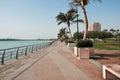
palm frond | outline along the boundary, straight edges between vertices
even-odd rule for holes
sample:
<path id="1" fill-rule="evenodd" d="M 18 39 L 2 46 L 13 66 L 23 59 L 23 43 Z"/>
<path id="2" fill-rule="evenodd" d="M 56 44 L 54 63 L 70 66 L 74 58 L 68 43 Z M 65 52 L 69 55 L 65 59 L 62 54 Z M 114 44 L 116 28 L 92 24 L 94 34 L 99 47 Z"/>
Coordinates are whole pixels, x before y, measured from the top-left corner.
<path id="1" fill-rule="evenodd" d="M 67 14 L 70 14 L 77 13 L 77 10 L 73 8 L 71 8 L 68 12 L 67 10 Z"/>
<path id="2" fill-rule="evenodd" d="M 77 19 L 79 20 L 74 20 L 73 23 L 75 23 L 79 22 L 84 23 L 84 20 L 82 19 Z"/>
<path id="3" fill-rule="evenodd" d="M 64 13 L 60 12 L 56 17 L 56 20 L 62 22 L 66 22 L 66 18 Z"/>
<path id="4" fill-rule="evenodd" d="M 80 14 L 74 14 L 76 15 L 72 15 L 71 20 L 72 21 L 76 19 L 79 15 Z"/>
<path id="5" fill-rule="evenodd" d="M 62 22 L 62 20 L 61 22 L 58 22 L 58 26 L 59 25 L 64 22 Z"/>
<path id="6" fill-rule="evenodd" d="M 71 0 L 73 1 L 68 4 L 72 7 L 80 6 L 81 5 L 81 1 L 83 1 L 84 6 L 85 6 L 90 3 L 95 1 L 102 2 L 102 0 Z"/>

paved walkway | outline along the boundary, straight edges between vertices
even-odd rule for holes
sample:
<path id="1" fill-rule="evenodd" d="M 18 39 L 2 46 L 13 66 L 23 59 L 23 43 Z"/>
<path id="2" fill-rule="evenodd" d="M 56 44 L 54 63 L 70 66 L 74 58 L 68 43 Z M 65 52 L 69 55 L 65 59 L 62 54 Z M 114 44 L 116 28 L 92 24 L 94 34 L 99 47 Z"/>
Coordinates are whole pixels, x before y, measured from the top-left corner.
<path id="1" fill-rule="evenodd" d="M 15 63 L 10 63 L 3 66 L 0 66 L 0 80 L 103 80 L 101 70 L 93 64 L 88 60 L 82 59 L 84 60 L 78 60 L 74 57 L 72 53 L 73 53 L 67 46 L 63 44 L 58 41 L 57 41 L 54 43 L 49 47 L 34 54 L 32 54 L 24 58 L 20 59 L 16 61 L 13 62 Z"/>

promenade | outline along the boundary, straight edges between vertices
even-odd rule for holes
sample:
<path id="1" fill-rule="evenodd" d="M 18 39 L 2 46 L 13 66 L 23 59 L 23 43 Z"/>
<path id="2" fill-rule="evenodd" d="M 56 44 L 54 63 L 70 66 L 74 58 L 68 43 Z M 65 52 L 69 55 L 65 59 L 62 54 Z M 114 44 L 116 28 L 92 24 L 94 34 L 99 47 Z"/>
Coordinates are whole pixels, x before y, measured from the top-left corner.
<path id="1" fill-rule="evenodd" d="M 56 41 L 50 46 L 44 49 L 29 55 L 23 58 L 9 62 L 4 65 L 0 65 L 0 80 L 105 80 L 102 77 L 102 73 L 101 69 L 96 66 L 93 64 L 87 59 L 77 60 L 75 56 L 74 57 L 73 52 L 69 47 L 62 43 L 58 41 Z"/>

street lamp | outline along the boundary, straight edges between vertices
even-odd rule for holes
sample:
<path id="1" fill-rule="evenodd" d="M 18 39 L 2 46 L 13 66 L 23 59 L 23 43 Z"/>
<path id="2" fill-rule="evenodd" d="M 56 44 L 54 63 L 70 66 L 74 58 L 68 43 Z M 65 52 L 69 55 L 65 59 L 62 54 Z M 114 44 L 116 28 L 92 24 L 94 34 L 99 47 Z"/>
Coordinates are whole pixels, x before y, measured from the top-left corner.
<path id="1" fill-rule="evenodd" d="M 78 18 L 78 7 L 76 8 L 77 14 L 77 31 L 79 34 L 79 29 Z"/>

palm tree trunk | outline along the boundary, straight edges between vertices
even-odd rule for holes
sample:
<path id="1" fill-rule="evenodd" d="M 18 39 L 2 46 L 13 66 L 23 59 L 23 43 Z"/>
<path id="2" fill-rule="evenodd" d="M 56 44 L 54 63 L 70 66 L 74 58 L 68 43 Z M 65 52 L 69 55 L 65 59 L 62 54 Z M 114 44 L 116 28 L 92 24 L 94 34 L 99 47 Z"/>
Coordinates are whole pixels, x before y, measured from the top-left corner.
<path id="1" fill-rule="evenodd" d="M 70 22 L 68 20 L 67 23 L 70 35 L 70 40 L 72 40 L 72 35 L 70 27 Z"/>
<path id="2" fill-rule="evenodd" d="M 86 40 L 87 39 L 88 27 L 88 21 L 86 12 L 83 2 L 81 3 L 82 5 L 81 6 L 84 18 L 85 31 L 84 32 L 83 40 Z"/>
<path id="3" fill-rule="evenodd" d="M 68 27 L 70 35 L 70 40 L 72 40 L 72 35 L 71 30 L 69 25 Z"/>

